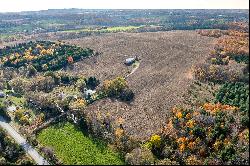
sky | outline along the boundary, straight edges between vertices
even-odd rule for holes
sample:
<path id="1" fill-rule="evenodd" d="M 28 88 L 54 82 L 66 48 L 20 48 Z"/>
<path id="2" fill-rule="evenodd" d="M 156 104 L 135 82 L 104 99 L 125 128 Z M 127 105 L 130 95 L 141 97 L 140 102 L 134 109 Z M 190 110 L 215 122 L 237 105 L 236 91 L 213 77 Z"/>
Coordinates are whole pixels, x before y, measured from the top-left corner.
<path id="1" fill-rule="evenodd" d="M 28 11 L 32 11 L 52 9 L 77 8 L 90 9 L 249 9 L 249 0 L 0 0 L 0 12 L 9 12 Z"/>

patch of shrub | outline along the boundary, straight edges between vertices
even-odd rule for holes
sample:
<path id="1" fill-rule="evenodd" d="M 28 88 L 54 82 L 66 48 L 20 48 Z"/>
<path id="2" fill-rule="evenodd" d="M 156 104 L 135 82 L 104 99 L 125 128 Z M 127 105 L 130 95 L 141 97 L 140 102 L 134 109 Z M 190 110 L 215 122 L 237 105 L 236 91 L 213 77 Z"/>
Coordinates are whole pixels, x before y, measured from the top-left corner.
<path id="1" fill-rule="evenodd" d="M 11 117 L 7 114 L 5 105 L 1 102 L 0 103 L 0 116 L 2 116 L 8 121 L 12 120 L 11 119 Z"/>
<path id="2" fill-rule="evenodd" d="M 155 159 L 154 158 L 153 154 L 149 149 L 145 148 L 137 148 L 133 150 L 129 153 L 127 153 L 125 157 L 125 161 L 130 165 L 150 165 L 154 164 Z"/>
<path id="3" fill-rule="evenodd" d="M 128 89 L 128 86 L 126 81 L 125 78 L 119 77 L 116 78 L 112 80 L 108 80 L 104 81 L 103 90 L 104 92 L 108 97 L 120 99 L 124 101 L 132 101 L 134 97 L 134 92 L 133 94 L 132 90 Z"/>
<path id="4" fill-rule="evenodd" d="M 28 118 L 26 114 L 25 116 L 25 112 L 27 112 L 23 109 L 19 109 L 15 111 L 15 119 L 19 121 L 21 125 L 29 125 L 30 124 L 30 120 Z"/>
<path id="5" fill-rule="evenodd" d="M 29 65 L 27 68 L 28 72 L 27 70 L 27 76 L 30 77 L 35 76 L 37 74 L 37 70 L 35 69 L 33 65 Z"/>
<path id="6" fill-rule="evenodd" d="M 215 102 L 219 102 L 225 104 L 227 104 L 239 107 L 243 112 L 248 112 L 249 110 L 249 85 L 245 83 L 239 82 L 235 82 L 237 83 L 226 83 L 222 85 L 222 86 L 217 93 L 215 97 Z"/>
<path id="7" fill-rule="evenodd" d="M 55 155 L 53 149 L 49 147 L 42 147 L 40 150 L 44 153 L 49 162 L 53 164 L 58 164 L 56 165 L 60 164 L 60 162 Z"/>
<path id="8" fill-rule="evenodd" d="M 134 94 L 132 90 L 130 89 L 126 89 L 122 91 L 119 98 L 123 101 L 128 101 L 128 102 L 133 100 L 134 98 Z"/>
<path id="9" fill-rule="evenodd" d="M 88 79 L 85 79 L 85 82 L 88 89 L 90 89 L 94 90 L 100 83 L 100 82 L 97 78 L 93 77 L 89 77 Z"/>
<path id="10" fill-rule="evenodd" d="M 195 66 L 193 71 L 195 79 L 196 79 L 203 82 L 210 82 L 222 84 L 226 82 L 235 82 L 244 81 L 244 74 L 242 69 L 236 66 L 237 67 L 225 66 L 218 65 L 204 64 L 199 64 Z"/>
<path id="11" fill-rule="evenodd" d="M 6 133 L 1 127 L 0 130 L 0 163 L 3 164 L 12 164 L 16 165 L 21 158 L 22 160 L 25 156 L 25 152 L 20 145 L 16 144 L 9 136 L 8 137 Z M 31 161 L 30 161 L 31 163 L 33 162 Z"/>
<path id="12" fill-rule="evenodd" d="M 247 128 L 245 127 L 249 128 L 249 115 L 247 114 L 243 116 L 242 116 L 240 120 L 241 124 L 243 128 Z"/>

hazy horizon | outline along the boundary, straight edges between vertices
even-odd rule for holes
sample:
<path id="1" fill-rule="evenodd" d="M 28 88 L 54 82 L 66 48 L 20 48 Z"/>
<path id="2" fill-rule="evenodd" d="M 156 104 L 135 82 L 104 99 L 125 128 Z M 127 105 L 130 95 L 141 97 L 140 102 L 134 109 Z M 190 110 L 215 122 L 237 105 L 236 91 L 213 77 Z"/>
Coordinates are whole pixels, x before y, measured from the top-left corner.
<path id="1" fill-rule="evenodd" d="M 52 9 L 70 9 L 74 8 L 81 9 L 249 9 L 249 0 L 173 0 L 164 0 L 166 1 L 160 0 L 128 0 L 124 1 L 118 0 L 80 0 L 82 1 L 76 0 L 62 0 L 58 1 L 44 0 L 7 0 L 9 1 L 4 0 L 0 0 L 1 5 L 0 6 L 0 12 L 11 12 L 32 11 L 36 11 Z"/>

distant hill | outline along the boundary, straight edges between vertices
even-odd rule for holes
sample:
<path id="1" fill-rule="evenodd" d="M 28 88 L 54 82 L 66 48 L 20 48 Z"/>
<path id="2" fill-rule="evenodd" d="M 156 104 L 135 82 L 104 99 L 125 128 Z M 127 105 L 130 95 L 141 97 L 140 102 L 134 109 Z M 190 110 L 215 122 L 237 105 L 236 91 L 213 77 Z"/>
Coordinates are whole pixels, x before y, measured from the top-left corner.
<path id="1" fill-rule="evenodd" d="M 133 26 L 150 25 L 161 26 L 168 30 L 180 30 L 203 29 L 217 28 L 222 29 L 228 29 L 227 22 L 238 21 L 249 22 L 249 10 L 173 10 L 175 9 L 167 10 L 123 10 L 115 9 L 117 10 L 97 9 L 48 9 L 50 10 L 34 11 L 30 11 L 11 13 L 0 13 L 0 32 L 2 35 L 25 34 L 35 34 L 39 33 L 63 31 L 96 26 L 106 26 L 110 27 L 119 26 Z"/>

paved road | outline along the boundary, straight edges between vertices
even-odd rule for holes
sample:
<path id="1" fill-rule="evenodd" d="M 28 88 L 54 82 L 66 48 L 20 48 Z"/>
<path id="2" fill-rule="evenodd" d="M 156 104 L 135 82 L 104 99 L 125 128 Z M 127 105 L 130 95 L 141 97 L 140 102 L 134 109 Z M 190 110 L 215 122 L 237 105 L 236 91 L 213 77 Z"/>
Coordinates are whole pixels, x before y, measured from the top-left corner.
<path id="1" fill-rule="evenodd" d="M 26 152 L 27 153 L 29 154 L 38 165 L 49 165 L 49 163 L 40 155 L 39 154 L 33 147 L 32 149 L 32 146 L 28 144 L 26 140 L 19 134 L 17 133 L 13 127 L 8 124 L 2 116 L 0 116 L 0 126 L 5 129 L 10 136 L 14 138 L 16 142 L 22 146 Z"/>

